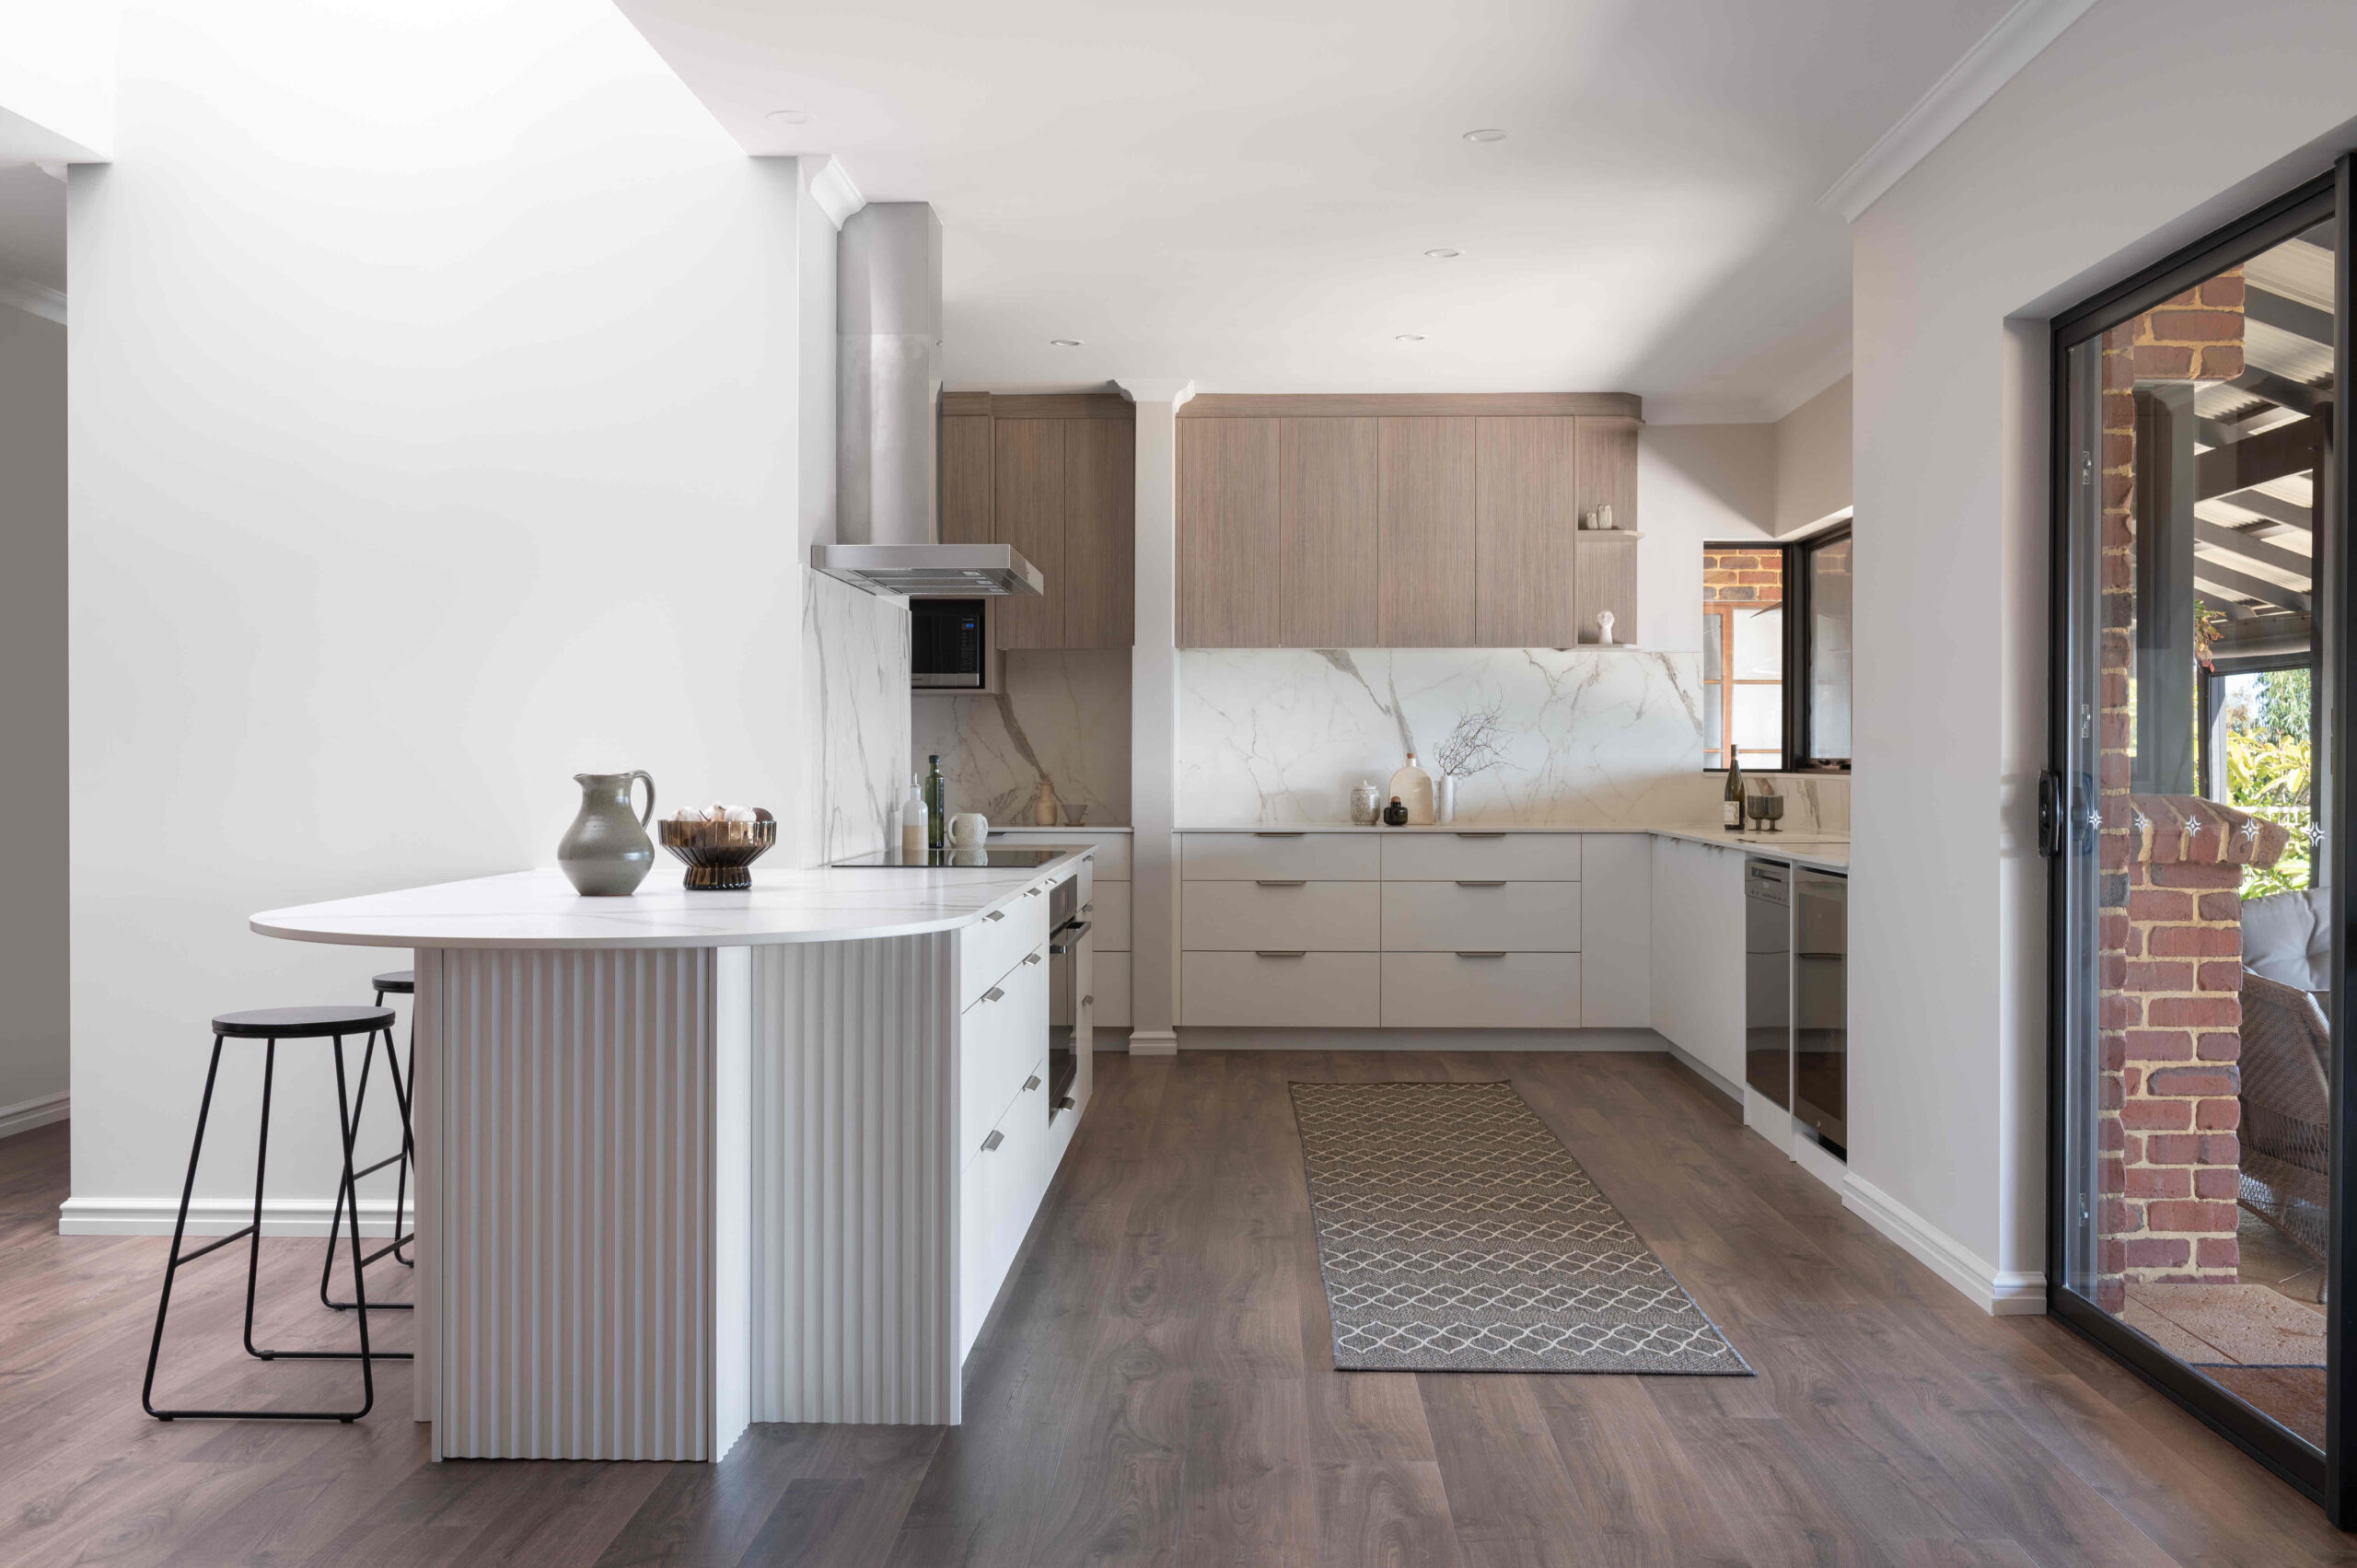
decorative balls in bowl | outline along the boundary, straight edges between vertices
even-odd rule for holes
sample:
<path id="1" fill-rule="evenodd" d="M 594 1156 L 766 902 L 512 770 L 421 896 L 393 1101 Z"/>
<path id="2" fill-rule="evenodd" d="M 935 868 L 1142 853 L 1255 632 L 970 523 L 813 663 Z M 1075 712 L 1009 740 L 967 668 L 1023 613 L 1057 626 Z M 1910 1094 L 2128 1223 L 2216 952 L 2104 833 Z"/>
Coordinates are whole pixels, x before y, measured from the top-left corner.
<path id="1" fill-rule="evenodd" d="M 687 865 L 683 885 L 690 890 L 742 890 L 751 887 L 749 865 L 775 844 L 777 825 L 769 810 L 717 805 L 702 808 L 688 808 L 658 823 L 660 844 Z"/>

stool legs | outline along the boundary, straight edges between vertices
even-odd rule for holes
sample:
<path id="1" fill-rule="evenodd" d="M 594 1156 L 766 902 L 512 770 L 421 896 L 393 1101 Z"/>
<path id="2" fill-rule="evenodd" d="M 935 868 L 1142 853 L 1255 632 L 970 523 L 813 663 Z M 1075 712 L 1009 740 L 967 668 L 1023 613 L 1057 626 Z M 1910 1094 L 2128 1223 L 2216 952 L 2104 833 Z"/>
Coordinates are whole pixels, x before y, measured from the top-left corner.
<path id="1" fill-rule="evenodd" d="M 355 1179 L 376 1173 L 390 1164 L 400 1166 L 393 1242 L 365 1256 L 364 1265 L 398 1253 L 398 1249 L 412 1236 L 401 1228 L 406 1211 L 406 1179 L 413 1148 L 409 1092 L 403 1082 L 389 1029 L 384 1031 L 385 1054 L 400 1114 L 402 1140 L 398 1153 L 355 1171 Z M 331 1298 L 330 1287 L 337 1244 L 345 1214 L 343 1194 L 339 1192 L 331 1216 L 331 1228 L 322 1260 L 319 1294 L 321 1304 L 334 1310 L 350 1310 L 356 1303 Z M 361 1118 L 376 1057 L 377 1035 L 373 1030 L 368 1039 L 353 1113 L 355 1130 Z M 413 1310 L 413 1302 L 380 1302 L 378 1310 Z M 412 1353 L 378 1353 L 385 1359 L 413 1359 Z M 357 1234 L 356 1187 L 352 1210 L 354 1230 Z"/>
<path id="2" fill-rule="evenodd" d="M 266 1040 L 254 1210 L 250 1224 L 184 1254 L 182 1245 L 222 1051 L 223 1037 L 216 1033 L 173 1237 L 142 1393 L 143 1409 L 158 1420 L 201 1419 L 330 1420 L 351 1423 L 368 1413 L 374 1403 L 373 1373 L 364 1283 L 360 1279 L 360 1242 L 356 1222 L 352 1232 L 359 1348 L 357 1352 L 266 1351 L 254 1346 L 252 1322 L 258 1283 L 259 1247 L 276 1040 Z M 172 1286 L 179 1267 L 242 1238 L 250 1241 L 243 1343 L 250 1353 L 263 1359 L 358 1359 L 362 1366 L 363 1400 L 352 1411 L 293 1411 L 238 1409 L 157 1409 L 152 1397 Z M 349 1201 L 356 1216 L 356 1179 L 353 1165 L 356 1122 L 347 1088 L 343 1035 L 333 1038 L 343 1152 L 339 1202 Z"/>

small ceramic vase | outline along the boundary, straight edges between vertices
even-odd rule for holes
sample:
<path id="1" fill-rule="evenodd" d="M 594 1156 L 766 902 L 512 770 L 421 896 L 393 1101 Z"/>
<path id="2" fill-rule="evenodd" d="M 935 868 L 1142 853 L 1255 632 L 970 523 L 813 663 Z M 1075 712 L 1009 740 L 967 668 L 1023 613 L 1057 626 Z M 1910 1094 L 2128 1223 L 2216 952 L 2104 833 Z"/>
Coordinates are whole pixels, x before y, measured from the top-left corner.
<path id="1" fill-rule="evenodd" d="M 655 785 L 644 770 L 625 773 L 574 775 L 583 793 L 580 810 L 557 846 L 559 865 L 580 895 L 621 898 L 632 894 L 648 874 L 654 863 L 655 846 L 644 830 L 655 807 Z M 646 784 L 647 802 L 644 812 L 633 813 L 632 789 L 639 780 Z"/>

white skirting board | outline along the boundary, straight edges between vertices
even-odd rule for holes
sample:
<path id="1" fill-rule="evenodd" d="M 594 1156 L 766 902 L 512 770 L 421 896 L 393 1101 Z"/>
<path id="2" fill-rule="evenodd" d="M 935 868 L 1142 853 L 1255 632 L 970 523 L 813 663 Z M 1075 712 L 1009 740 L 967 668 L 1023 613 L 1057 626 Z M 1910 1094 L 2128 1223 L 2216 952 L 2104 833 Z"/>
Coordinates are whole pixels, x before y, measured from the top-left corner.
<path id="1" fill-rule="evenodd" d="M 2043 1315 L 2046 1310 L 2046 1280 L 2042 1272 L 2003 1272 L 1941 1231 L 1869 1181 L 1852 1171 L 1841 1190 L 1845 1205 L 1991 1315 Z"/>
<path id="2" fill-rule="evenodd" d="M 0 1139 L 67 1119 L 69 1114 L 69 1096 L 65 1091 L 6 1106 L 0 1106 Z"/>
<path id="3" fill-rule="evenodd" d="M 177 1196 L 131 1199 L 68 1199 L 60 1208 L 59 1234 L 69 1236 L 169 1236 L 174 1228 L 179 1201 Z M 264 1199 L 262 1230 L 266 1237 L 324 1237 L 328 1233 L 333 1201 L 328 1198 Z M 253 1213 L 250 1198 L 197 1198 L 192 1204 L 187 1234 L 192 1237 L 222 1236 L 249 1223 Z M 391 1236 L 393 1199 L 389 1196 L 361 1199 L 363 1236 Z M 392 1181 L 389 1167 L 374 1180 Z"/>
<path id="4" fill-rule="evenodd" d="M 1651 1028 L 1519 1029 L 1514 1028 L 1307 1028 L 1180 1026 L 1177 1031 L 1178 1046 L 1188 1050 L 1284 1050 L 1555 1051 L 1622 1051 L 1664 1052 L 1672 1050 L 1667 1040 Z M 1137 1036 L 1132 1036 L 1132 1054 L 1157 1054 L 1139 1049 Z"/>

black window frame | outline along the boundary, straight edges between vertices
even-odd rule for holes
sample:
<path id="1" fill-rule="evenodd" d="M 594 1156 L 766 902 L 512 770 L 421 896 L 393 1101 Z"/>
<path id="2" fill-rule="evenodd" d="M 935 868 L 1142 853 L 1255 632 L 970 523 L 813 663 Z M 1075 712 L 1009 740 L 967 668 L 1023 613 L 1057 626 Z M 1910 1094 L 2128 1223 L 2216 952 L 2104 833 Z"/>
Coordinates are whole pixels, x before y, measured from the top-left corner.
<path id="1" fill-rule="evenodd" d="M 1845 776 L 1852 771 L 1852 759 L 1811 759 L 1805 756 L 1802 743 L 1809 734 L 1812 656 L 1806 633 L 1810 620 L 1808 563 L 1816 550 L 1852 537 L 1853 518 L 1847 517 L 1804 537 L 1782 540 L 1708 540 L 1701 546 L 1704 553 L 1724 551 L 1779 557 L 1782 619 L 1782 720 L 1779 755 L 1775 767 L 1756 771 Z M 1732 692 L 1722 689 L 1722 747 L 1706 760 L 1704 773 L 1724 773 L 1724 736 L 1733 717 Z"/>

